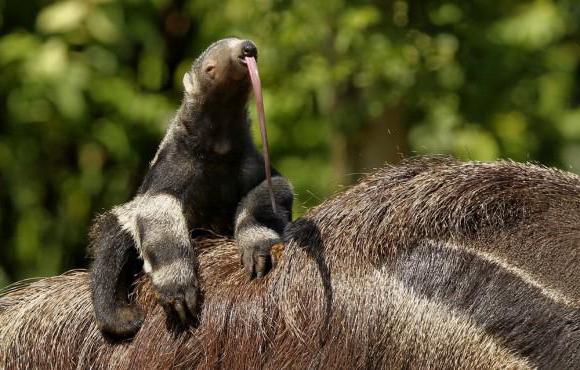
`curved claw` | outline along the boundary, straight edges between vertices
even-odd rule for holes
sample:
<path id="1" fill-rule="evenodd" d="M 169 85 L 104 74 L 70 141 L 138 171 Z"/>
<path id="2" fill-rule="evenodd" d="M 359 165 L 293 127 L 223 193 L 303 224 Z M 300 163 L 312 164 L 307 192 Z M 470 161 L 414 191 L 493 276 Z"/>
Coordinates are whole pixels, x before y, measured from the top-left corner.
<path id="1" fill-rule="evenodd" d="M 284 244 L 280 242 L 276 242 L 266 241 L 255 245 L 243 248 L 240 249 L 241 257 L 241 263 L 248 276 L 252 279 L 255 277 L 260 278 L 266 275 L 271 269 L 275 267 L 280 260 L 284 250 Z"/>

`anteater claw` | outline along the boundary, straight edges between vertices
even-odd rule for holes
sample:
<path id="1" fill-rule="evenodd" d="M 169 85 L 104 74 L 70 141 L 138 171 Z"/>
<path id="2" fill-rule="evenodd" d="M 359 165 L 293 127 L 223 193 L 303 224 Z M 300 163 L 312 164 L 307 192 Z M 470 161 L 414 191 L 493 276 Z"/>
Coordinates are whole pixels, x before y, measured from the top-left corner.
<path id="1" fill-rule="evenodd" d="M 280 242 L 272 244 L 270 240 L 267 242 L 259 243 L 250 247 L 241 248 L 240 252 L 241 254 L 241 262 L 246 273 L 252 280 L 254 277 L 260 278 L 266 275 L 279 262 L 285 246 Z"/>

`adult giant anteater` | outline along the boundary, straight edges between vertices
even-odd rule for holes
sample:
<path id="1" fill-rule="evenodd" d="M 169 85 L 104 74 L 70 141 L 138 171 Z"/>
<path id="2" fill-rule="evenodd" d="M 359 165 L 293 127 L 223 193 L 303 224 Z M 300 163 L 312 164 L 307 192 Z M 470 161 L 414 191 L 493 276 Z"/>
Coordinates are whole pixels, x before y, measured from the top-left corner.
<path id="1" fill-rule="evenodd" d="M 155 301 L 148 279 L 140 279 L 136 298 L 147 314 L 143 326 L 132 342 L 109 342 L 98 332 L 92 312 L 88 277 L 85 272 L 75 272 L 13 288 L 0 297 L 0 368 L 16 369 L 36 367 L 69 368 L 315 368 L 580 368 L 580 177 L 544 167 L 506 162 L 493 163 L 462 163 L 449 158 L 413 159 L 378 171 L 355 186 L 310 211 L 287 230 L 287 243 L 278 267 L 262 280 L 249 281 L 242 271 L 234 242 L 223 239 L 196 240 L 200 247 L 200 270 L 205 299 L 199 325 L 184 332 L 172 327 Z"/>

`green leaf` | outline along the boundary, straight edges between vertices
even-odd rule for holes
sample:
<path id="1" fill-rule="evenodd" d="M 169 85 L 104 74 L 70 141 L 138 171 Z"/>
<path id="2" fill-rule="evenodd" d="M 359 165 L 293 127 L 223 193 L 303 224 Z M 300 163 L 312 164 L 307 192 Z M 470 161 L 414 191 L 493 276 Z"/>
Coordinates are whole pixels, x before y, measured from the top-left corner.
<path id="1" fill-rule="evenodd" d="M 37 27 L 41 32 L 48 33 L 59 33 L 72 31 L 78 28 L 85 19 L 88 13 L 88 3 L 81 0 L 71 0 L 65 1 L 57 2 L 44 8 L 39 14 L 37 18 Z"/>

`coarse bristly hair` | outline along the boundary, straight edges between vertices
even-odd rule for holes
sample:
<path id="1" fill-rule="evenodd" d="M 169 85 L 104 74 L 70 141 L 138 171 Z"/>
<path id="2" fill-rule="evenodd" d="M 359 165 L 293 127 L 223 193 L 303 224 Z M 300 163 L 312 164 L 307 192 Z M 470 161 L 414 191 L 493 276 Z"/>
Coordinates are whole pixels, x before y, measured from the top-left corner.
<path id="1" fill-rule="evenodd" d="M 201 282 L 204 293 L 203 311 L 197 326 L 181 330 L 167 322 L 161 308 L 155 302 L 148 279 L 140 279 L 135 297 L 147 314 L 142 328 L 131 341 L 112 342 L 103 337 L 94 324 L 87 273 L 77 271 L 9 289 L 0 298 L 0 368 L 13 369 L 43 368 L 66 369 L 76 368 L 155 369 L 180 368 L 487 368 L 580 368 L 580 178 L 570 173 L 534 165 L 509 162 L 486 163 L 462 162 L 443 157 L 414 159 L 376 171 L 359 184 L 316 207 L 286 230 L 286 247 L 277 268 L 262 279 L 249 281 L 242 271 L 234 242 L 218 237 L 194 241 L 199 245 Z"/>

